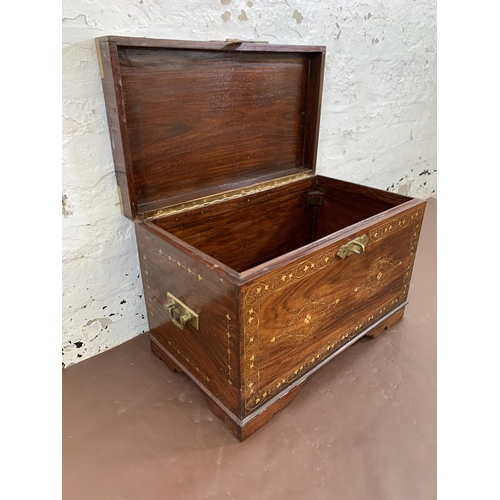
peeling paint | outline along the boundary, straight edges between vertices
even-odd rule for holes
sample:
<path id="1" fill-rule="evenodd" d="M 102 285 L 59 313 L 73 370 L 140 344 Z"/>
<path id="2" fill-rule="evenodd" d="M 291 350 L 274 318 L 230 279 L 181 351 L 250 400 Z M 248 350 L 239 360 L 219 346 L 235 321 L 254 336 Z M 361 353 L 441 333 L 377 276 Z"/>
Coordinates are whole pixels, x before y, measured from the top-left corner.
<path id="1" fill-rule="evenodd" d="M 410 186 L 411 188 L 412 181 L 409 181 L 399 186 L 397 192 L 398 194 L 407 195 L 409 194 Z"/>
<path id="2" fill-rule="evenodd" d="M 69 208 L 68 205 L 68 199 L 67 195 L 62 195 L 62 215 L 66 218 L 74 214 L 73 213 Z"/>
<path id="3" fill-rule="evenodd" d="M 249 8 L 253 7 L 254 4 L 252 3 L 254 2 L 248 1 L 247 0 L 247 5 Z"/>
<path id="4" fill-rule="evenodd" d="M 98 323 L 102 326 L 100 327 L 104 327 L 113 322 L 107 318 L 98 318 L 96 319 L 90 320 L 84 325 L 84 329 L 86 327 L 88 327 L 96 323 Z"/>
<path id="5" fill-rule="evenodd" d="M 292 18 L 296 20 L 297 24 L 301 24 L 301 21 L 304 19 L 300 12 L 296 9 L 295 9 L 293 13 Z"/>
<path id="6" fill-rule="evenodd" d="M 225 22 L 229 21 L 230 17 L 231 17 L 231 13 L 228 11 L 224 12 L 221 16 L 222 20 Z"/>
<path id="7" fill-rule="evenodd" d="M 226 5 L 230 4 L 231 0 L 221 0 L 221 4 L 224 5 Z"/>
<path id="8" fill-rule="evenodd" d="M 244 10 L 241 10 L 241 14 L 238 16 L 238 20 L 243 21 L 247 21 L 248 19 Z"/>

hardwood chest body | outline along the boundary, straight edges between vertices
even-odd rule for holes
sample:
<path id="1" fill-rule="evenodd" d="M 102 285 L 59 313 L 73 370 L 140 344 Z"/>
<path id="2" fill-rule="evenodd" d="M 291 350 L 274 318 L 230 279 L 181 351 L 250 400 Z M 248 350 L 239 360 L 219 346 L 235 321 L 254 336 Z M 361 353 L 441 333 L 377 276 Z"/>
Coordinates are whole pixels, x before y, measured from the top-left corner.
<path id="1" fill-rule="evenodd" d="M 424 201 L 315 174 L 325 50 L 321 47 L 215 42 L 190 42 L 102 36 L 97 41 L 114 160 L 123 213 L 135 223 L 153 352 L 172 369 L 184 372 L 204 391 L 209 408 L 224 420 L 237 439 L 245 440 L 292 400 L 309 375 L 364 335 L 374 336 L 403 317 L 425 205 Z"/>

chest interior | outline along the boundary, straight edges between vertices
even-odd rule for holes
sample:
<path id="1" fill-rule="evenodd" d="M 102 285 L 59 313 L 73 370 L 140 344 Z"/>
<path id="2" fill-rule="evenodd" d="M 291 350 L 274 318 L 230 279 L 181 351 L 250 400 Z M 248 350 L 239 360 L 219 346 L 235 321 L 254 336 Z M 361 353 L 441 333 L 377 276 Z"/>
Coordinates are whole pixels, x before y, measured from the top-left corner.
<path id="1" fill-rule="evenodd" d="M 238 272 L 242 272 L 305 246 L 408 201 L 407 197 L 375 189 L 320 176 L 316 176 L 265 192 L 159 219 L 154 221 L 158 226 Z"/>

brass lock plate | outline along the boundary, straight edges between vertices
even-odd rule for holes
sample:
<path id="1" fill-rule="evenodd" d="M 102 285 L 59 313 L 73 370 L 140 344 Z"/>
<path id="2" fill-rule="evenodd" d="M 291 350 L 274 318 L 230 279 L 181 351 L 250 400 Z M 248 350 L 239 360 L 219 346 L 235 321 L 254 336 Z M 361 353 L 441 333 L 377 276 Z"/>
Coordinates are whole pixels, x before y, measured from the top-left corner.
<path id="1" fill-rule="evenodd" d="M 169 292 L 167 294 L 167 302 L 165 306 L 172 320 L 176 326 L 182 330 L 184 329 L 184 325 L 188 323 L 198 330 L 199 330 L 199 315 L 181 301 L 176 297 Z M 179 320 L 175 319 L 178 315 Z"/>

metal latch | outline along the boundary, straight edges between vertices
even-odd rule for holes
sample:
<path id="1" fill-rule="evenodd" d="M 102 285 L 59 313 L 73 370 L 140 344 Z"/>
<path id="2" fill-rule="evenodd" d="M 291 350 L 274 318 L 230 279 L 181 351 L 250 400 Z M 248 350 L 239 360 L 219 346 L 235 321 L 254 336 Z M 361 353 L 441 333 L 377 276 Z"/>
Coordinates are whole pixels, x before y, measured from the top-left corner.
<path id="1" fill-rule="evenodd" d="M 181 301 L 170 293 L 168 291 L 167 296 L 167 302 L 165 306 L 173 322 L 179 329 L 184 330 L 185 325 L 189 323 L 195 328 L 199 331 L 199 315 L 187 306 Z"/>
<path id="2" fill-rule="evenodd" d="M 326 201 L 326 194 L 323 192 L 318 190 L 314 190 L 307 193 L 307 202 L 309 205 L 316 206 L 321 206 L 325 205 Z"/>
<path id="3" fill-rule="evenodd" d="M 355 254 L 360 255 L 364 253 L 366 246 L 368 242 L 368 238 L 367 234 L 357 238 L 340 247 L 339 251 L 337 252 L 337 256 L 343 259 L 351 255 Z"/>

